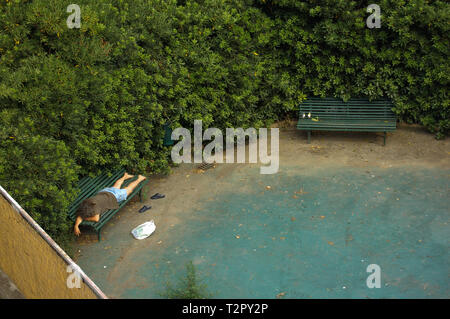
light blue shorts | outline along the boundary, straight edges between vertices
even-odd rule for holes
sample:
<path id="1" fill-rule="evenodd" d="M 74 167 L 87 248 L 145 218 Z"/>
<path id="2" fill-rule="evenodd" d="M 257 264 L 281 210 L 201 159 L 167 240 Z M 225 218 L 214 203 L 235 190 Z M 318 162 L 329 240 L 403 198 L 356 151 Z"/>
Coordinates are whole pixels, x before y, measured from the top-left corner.
<path id="1" fill-rule="evenodd" d="M 112 187 L 108 187 L 101 190 L 98 192 L 109 192 L 113 194 L 116 198 L 118 202 L 120 202 L 127 199 L 127 191 L 124 189 L 120 189 Z"/>

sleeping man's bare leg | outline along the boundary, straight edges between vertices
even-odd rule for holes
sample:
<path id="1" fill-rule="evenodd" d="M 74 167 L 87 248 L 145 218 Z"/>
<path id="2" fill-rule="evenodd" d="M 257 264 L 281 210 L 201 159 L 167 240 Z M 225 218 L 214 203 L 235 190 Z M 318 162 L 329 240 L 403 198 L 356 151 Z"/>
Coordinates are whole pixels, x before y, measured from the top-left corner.
<path id="1" fill-rule="evenodd" d="M 127 196 L 129 196 L 140 182 L 146 179 L 146 177 L 142 175 L 139 175 L 138 179 L 129 184 L 126 188 L 124 188 L 127 192 Z"/>
<path id="2" fill-rule="evenodd" d="M 133 177 L 135 175 L 131 175 L 126 172 L 125 172 L 123 176 L 119 179 L 117 180 L 113 186 L 115 188 L 116 188 L 120 189 L 122 185 L 125 180 Z"/>

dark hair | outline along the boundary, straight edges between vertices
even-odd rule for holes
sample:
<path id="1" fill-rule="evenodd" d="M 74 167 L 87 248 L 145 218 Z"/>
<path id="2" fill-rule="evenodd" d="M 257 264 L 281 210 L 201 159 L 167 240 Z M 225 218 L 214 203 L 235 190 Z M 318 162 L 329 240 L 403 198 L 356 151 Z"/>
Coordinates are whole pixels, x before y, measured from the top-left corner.
<path id="1" fill-rule="evenodd" d="M 90 198 L 86 198 L 80 205 L 76 213 L 77 216 L 79 216 L 84 219 L 87 218 L 92 217 L 98 214 L 96 207 L 96 202 Z"/>

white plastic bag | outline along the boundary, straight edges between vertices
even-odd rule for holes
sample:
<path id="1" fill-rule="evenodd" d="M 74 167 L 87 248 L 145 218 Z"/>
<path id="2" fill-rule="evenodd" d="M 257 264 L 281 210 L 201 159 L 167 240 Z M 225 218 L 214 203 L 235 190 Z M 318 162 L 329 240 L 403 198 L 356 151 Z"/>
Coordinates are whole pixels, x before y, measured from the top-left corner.
<path id="1" fill-rule="evenodd" d="M 141 240 L 146 238 L 152 234 L 155 231 L 156 227 L 153 220 L 146 222 L 138 226 L 131 231 L 132 234 L 136 239 Z"/>

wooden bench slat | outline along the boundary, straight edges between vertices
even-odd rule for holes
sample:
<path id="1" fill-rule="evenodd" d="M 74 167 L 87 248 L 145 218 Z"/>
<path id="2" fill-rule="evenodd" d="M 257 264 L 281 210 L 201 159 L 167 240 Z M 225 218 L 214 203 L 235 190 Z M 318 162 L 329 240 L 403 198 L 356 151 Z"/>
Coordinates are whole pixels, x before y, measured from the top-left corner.
<path id="1" fill-rule="evenodd" d="M 364 113 L 368 112 L 369 113 L 382 114 L 391 115 L 391 110 L 389 109 L 382 110 L 380 109 L 364 109 L 360 108 L 356 109 L 336 108 L 329 108 L 327 109 L 316 107 L 312 108 L 304 108 L 300 110 L 300 114 L 302 114 L 302 112 L 306 114 L 310 112 L 323 113 L 337 112 L 338 113 L 360 113 L 364 112 Z"/>
<path id="2" fill-rule="evenodd" d="M 395 117 L 388 115 L 384 113 L 370 112 L 347 112 L 343 111 L 335 112 L 337 111 L 323 112 L 317 112 L 311 111 L 313 112 L 310 112 L 312 118 L 319 116 L 369 116 L 373 116 L 389 118 L 395 118 Z M 305 118 L 309 118 L 306 116 L 309 114 L 302 113 L 306 115 Z M 299 117 L 302 118 L 302 116 Z"/>
<path id="3" fill-rule="evenodd" d="M 328 124 L 334 124 L 338 125 L 345 124 L 357 124 L 359 123 L 364 124 L 383 125 L 387 123 L 396 123 L 395 120 L 391 119 L 346 119 L 324 118 L 319 118 L 318 120 L 314 121 L 310 119 L 299 119 L 298 124 L 307 125 L 309 124 L 313 126 L 315 125 Z"/>
<path id="4" fill-rule="evenodd" d="M 311 109 L 319 109 L 324 111 L 329 110 L 344 110 L 353 111 L 362 110 L 381 111 L 390 111 L 392 107 L 386 107 L 374 106 L 370 107 L 356 106 L 349 107 L 345 106 L 337 106 L 317 105 L 305 105 L 300 108 L 302 109 L 308 110 Z"/>
<path id="5" fill-rule="evenodd" d="M 306 128 L 309 130 L 325 130 L 325 128 L 331 128 L 342 129 L 346 128 L 351 129 L 357 128 L 364 129 L 364 128 L 378 130 L 378 131 L 387 131 L 395 130 L 395 126 L 391 125 L 388 125 L 381 127 L 382 130 L 380 130 L 380 127 L 381 126 L 365 125 L 362 124 L 358 125 L 359 124 L 353 125 L 329 125 L 323 124 L 325 125 L 317 126 L 307 126 Z"/>

